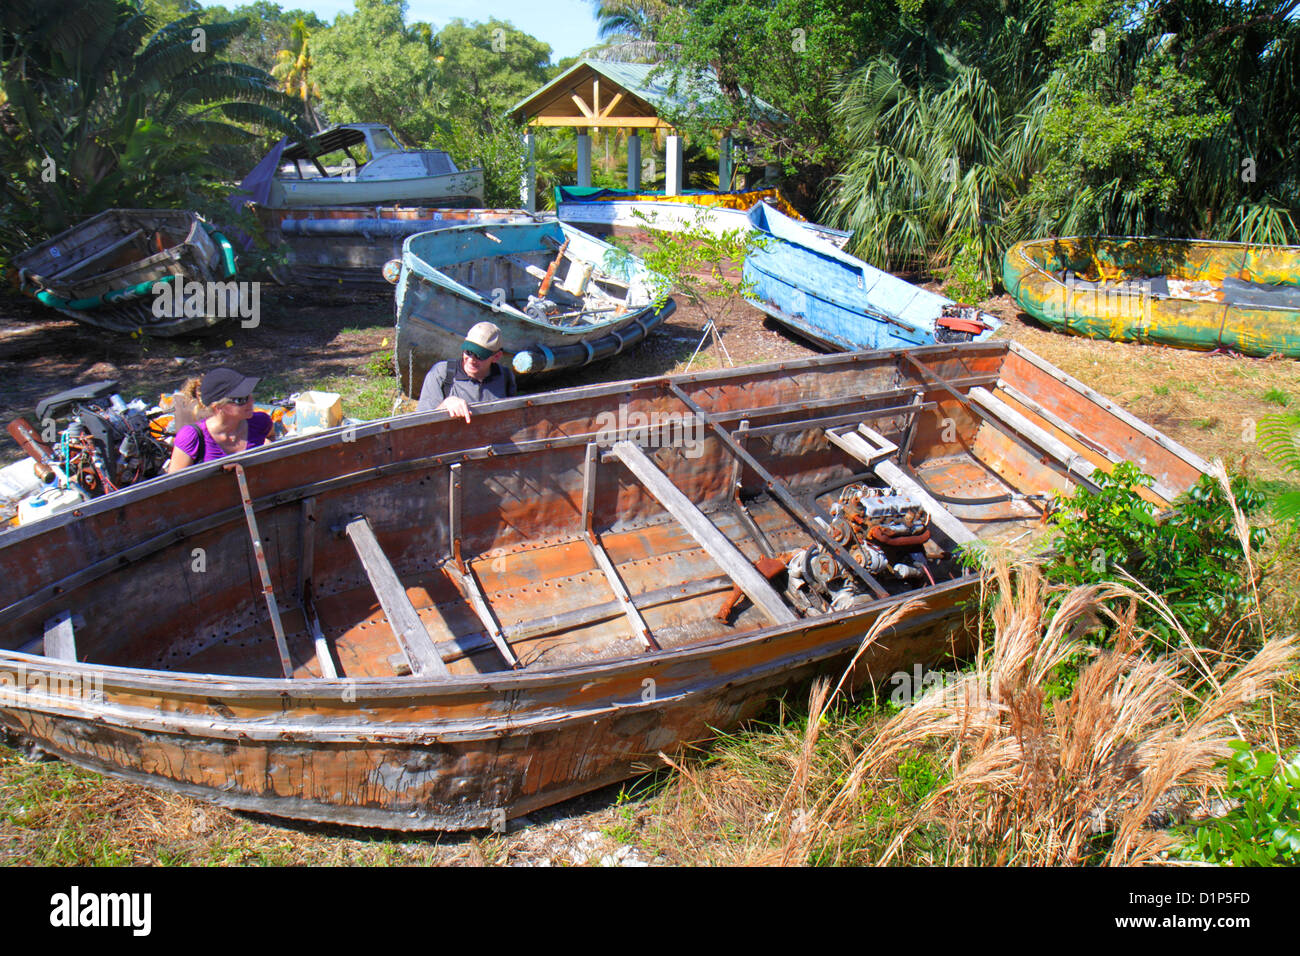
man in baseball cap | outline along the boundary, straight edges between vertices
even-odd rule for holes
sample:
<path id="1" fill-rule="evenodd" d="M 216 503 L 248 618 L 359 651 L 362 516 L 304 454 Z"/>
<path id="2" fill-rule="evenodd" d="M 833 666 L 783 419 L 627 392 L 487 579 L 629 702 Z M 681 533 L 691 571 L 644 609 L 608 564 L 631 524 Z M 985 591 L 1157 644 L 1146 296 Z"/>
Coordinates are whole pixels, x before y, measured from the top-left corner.
<path id="1" fill-rule="evenodd" d="M 517 389 L 512 369 L 502 361 L 500 328 L 490 322 L 480 322 L 471 328 L 464 339 L 460 363 L 437 362 L 425 376 L 416 411 L 445 410 L 455 417 L 463 417 L 467 423 L 471 420 L 470 405 L 515 396 Z"/>

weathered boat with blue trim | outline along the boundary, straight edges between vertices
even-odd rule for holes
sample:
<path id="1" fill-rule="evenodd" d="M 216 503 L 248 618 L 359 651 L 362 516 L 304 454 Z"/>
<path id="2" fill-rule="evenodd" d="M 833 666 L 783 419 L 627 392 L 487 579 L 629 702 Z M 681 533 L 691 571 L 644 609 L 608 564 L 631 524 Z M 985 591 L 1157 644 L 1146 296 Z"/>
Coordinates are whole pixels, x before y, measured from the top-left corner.
<path id="1" fill-rule="evenodd" d="M 233 282 L 237 266 L 232 244 L 194 212 L 167 210 L 110 209 L 99 214 L 18 255 L 12 262 L 21 291 L 63 314 L 91 326 L 122 333 L 142 332 L 163 337 L 190 333 L 238 315 L 241 297 Z M 204 294 L 195 297 L 183 291 L 187 283 L 204 283 Z M 183 308 L 159 308 L 159 292 L 166 292 L 166 303 L 182 304 Z M 159 282 L 173 288 L 158 290 Z"/>
<path id="2" fill-rule="evenodd" d="M 412 236 L 405 241 L 397 280 L 395 356 L 401 388 L 408 394 L 417 394 L 427 370 L 440 359 L 458 359 L 467 330 L 480 321 L 492 321 L 501 329 L 503 351 L 519 375 L 540 375 L 609 358 L 641 342 L 676 306 L 663 292 L 667 284 L 634 256 L 562 222 L 549 221 L 458 226 Z"/>
<path id="3" fill-rule="evenodd" d="M 269 245 L 284 251 L 284 265 L 275 267 L 272 274 L 284 284 L 342 283 L 386 287 L 382 269 L 387 262 L 401 256 L 405 239 L 419 233 L 463 225 L 537 221 L 537 217 L 521 209 L 455 208 L 412 206 L 337 206 L 276 208 L 250 203 Z"/>
<path id="4" fill-rule="evenodd" d="M 983 341 L 1001 325 L 995 317 L 909 283 L 872 266 L 811 235 L 805 226 L 761 202 L 750 210 L 749 219 L 762 240 L 747 253 L 742 274 L 748 285 L 746 297 L 751 303 L 802 336 L 833 350 L 905 348 L 942 342 Z"/>

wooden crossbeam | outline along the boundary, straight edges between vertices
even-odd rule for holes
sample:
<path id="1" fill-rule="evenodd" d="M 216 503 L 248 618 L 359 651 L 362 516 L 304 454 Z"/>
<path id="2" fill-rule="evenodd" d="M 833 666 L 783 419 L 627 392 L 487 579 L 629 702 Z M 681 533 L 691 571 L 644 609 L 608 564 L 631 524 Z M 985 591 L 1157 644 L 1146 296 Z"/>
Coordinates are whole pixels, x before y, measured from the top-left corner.
<path id="1" fill-rule="evenodd" d="M 435 648 L 434 643 L 411 602 L 401 581 L 379 544 L 368 519 L 362 514 L 349 519 L 344 528 L 355 549 L 392 629 L 393 634 L 408 662 L 413 674 L 449 677 L 450 673 Z"/>
<path id="2" fill-rule="evenodd" d="M 985 412 L 986 420 L 990 417 L 1002 422 L 1057 462 L 1074 478 L 1095 491 L 1098 487 L 1092 479 L 1097 468 L 1095 464 L 1075 452 L 1057 438 L 993 395 L 984 387 L 971 388 L 969 393 L 972 404 Z"/>
<path id="3" fill-rule="evenodd" d="M 624 97 L 624 91 L 618 91 L 606 107 L 599 115 L 602 118 L 607 118 L 613 115 L 614 110 Z"/>
<path id="4" fill-rule="evenodd" d="M 266 603 L 271 622 L 283 673 L 286 678 L 294 678 L 294 672 L 280 615 L 277 601 L 275 597 L 248 486 L 244 469 L 240 464 L 231 463 L 224 466 L 225 470 L 234 472 L 237 480 L 246 521 Z"/>
<path id="5" fill-rule="evenodd" d="M 902 356 L 919 374 L 923 380 L 928 377 L 979 418 L 1036 457 L 1040 449 L 1062 466 L 1067 478 L 1080 482 L 1092 490 L 1097 490 L 1097 485 L 1090 480 L 1092 471 L 1072 468 L 1068 461 L 1078 457 L 1057 439 L 993 396 L 981 387 L 972 387 L 967 395 L 959 392 L 953 384 L 922 364 L 906 350 Z M 1089 462 L 1085 462 L 1091 470 L 1096 468 Z"/>
<path id="6" fill-rule="evenodd" d="M 74 630 L 71 611 L 63 610 L 44 622 L 44 653 L 46 657 L 59 660 L 76 662 L 77 656 Z"/>
<path id="7" fill-rule="evenodd" d="M 519 668 L 521 664 L 507 640 L 488 603 L 480 582 L 471 567 L 462 572 L 450 563 L 443 567 L 457 585 L 468 602 L 496 647 L 511 668 Z"/>
<path id="8" fill-rule="evenodd" d="M 570 95 L 572 100 L 587 119 L 592 120 L 596 118 L 595 114 L 583 99 L 575 92 Z"/>
<path id="9" fill-rule="evenodd" d="M 629 441 L 619 441 L 610 450 L 641 482 L 660 503 L 688 532 L 762 612 L 775 624 L 794 624 L 798 619 L 785 605 L 778 594 L 745 556 L 670 480 L 645 454 L 639 447 Z"/>
<path id="10" fill-rule="evenodd" d="M 594 530 L 593 508 L 594 502 L 596 474 L 598 466 L 598 446 L 594 443 L 589 443 L 586 448 L 584 471 L 584 540 L 593 558 L 601 569 L 625 614 L 634 634 L 648 650 L 660 649 L 632 599 L 613 562 L 609 557 L 598 534 Z"/>

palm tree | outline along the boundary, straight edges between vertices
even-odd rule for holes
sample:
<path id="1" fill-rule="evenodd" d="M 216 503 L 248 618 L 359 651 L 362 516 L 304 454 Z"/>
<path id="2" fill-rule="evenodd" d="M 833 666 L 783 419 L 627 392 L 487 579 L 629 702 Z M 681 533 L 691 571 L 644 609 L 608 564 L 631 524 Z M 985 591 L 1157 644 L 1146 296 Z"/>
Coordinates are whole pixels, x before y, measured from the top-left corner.
<path id="1" fill-rule="evenodd" d="M 599 59 L 629 62 L 659 62 L 663 52 L 655 41 L 656 28 L 673 11 L 673 5 L 661 0 L 591 0 L 595 11 L 599 36 L 605 43 L 583 53 Z"/>
<path id="2" fill-rule="evenodd" d="M 295 108 L 263 70 L 217 58 L 248 22 L 205 24 L 195 13 L 159 28 L 130 0 L 78 0 L 73 4 L 49 4 L 43 0 L 7 0 L 0 21 L 0 79 L 4 93 L 0 131 L 0 161 L 6 174 L 0 184 L 0 242 L 12 248 L 53 233 L 86 216 L 113 206 L 193 205 L 199 195 L 214 195 L 220 182 L 246 170 L 260 138 L 245 127 L 252 126 L 298 135 L 302 132 L 283 110 Z"/>
<path id="3" fill-rule="evenodd" d="M 276 62 L 271 71 L 272 75 L 281 82 L 284 93 L 302 100 L 305 122 L 319 130 L 323 127 L 311 103 L 313 98 L 319 100 L 321 93 L 319 85 L 311 79 L 312 60 L 309 48 L 309 37 L 307 23 L 301 16 L 294 21 L 291 30 L 290 47 L 276 52 Z"/>
<path id="4" fill-rule="evenodd" d="M 1025 186 L 1041 159 L 1049 63 L 1038 49 L 1050 24 L 1051 6 L 1038 0 L 1026 0 L 1000 20 L 963 20 L 960 2 L 928 6 L 925 26 L 901 23 L 894 36 L 884 38 L 884 49 L 840 86 L 837 108 L 852 159 L 832 180 L 833 187 L 821 210 L 828 222 L 854 231 L 854 252 L 882 267 L 915 272 L 934 269 L 973 247 L 980 271 L 987 282 L 1000 272 L 1000 259 Z M 962 37 L 958 46 L 943 42 L 941 37 Z"/>

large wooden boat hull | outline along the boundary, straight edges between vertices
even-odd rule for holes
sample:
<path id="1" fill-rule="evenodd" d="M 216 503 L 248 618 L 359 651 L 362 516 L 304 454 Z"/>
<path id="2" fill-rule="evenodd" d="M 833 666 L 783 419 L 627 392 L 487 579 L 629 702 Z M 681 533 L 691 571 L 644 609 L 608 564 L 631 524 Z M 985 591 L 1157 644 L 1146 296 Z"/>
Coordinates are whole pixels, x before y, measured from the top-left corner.
<path id="1" fill-rule="evenodd" d="M 829 349 L 848 350 L 912 347 L 936 343 L 944 308 L 955 305 L 951 299 L 908 283 L 807 234 L 797 223 L 772 208 L 760 204 L 750 211 L 749 218 L 764 242 L 747 253 L 742 274 L 747 283 L 746 297 L 752 304 L 803 337 Z M 974 342 L 986 339 L 1001 325 L 995 316 L 980 312 L 981 331 L 967 334 Z"/>
<path id="2" fill-rule="evenodd" d="M 1082 336 L 1205 350 L 1224 348 L 1255 356 L 1278 354 L 1300 358 L 1300 247 L 1147 238 L 1077 237 L 1035 240 L 1016 244 L 1004 254 L 1003 285 L 1027 313 L 1050 327 Z"/>
<path id="3" fill-rule="evenodd" d="M 273 208 L 252 205 L 268 243 L 285 251 L 285 264 L 274 272 L 284 282 L 317 285 L 325 283 L 388 287 L 382 272 L 385 263 L 401 257 L 403 243 L 410 235 L 459 225 L 535 221 L 535 217 L 523 210 L 405 206 L 351 206 Z"/>
<path id="4" fill-rule="evenodd" d="M 848 680 L 851 687 L 968 650 L 971 578 L 950 557 L 962 541 L 1006 541 L 1040 525 L 1039 508 L 1023 500 L 988 504 L 989 492 L 1066 489 L 1122 456 L 1155 475 L 1160 496 L 1182 492 L 1200 475 L 1205 462 L 1035 357 L 1005 342 L 891 353 L 875 352 L 567 390 L 480 406 L 471 429 L 438 413 L 418 414 L 292 440 L 152 481 L 0 537 L 0 721 L 5 729 L 81 766 L 232 807 L 287 817 L 399 829 L 483 828 L 658 765 L 658 754 L 735 726 L 774 694 L 824 672 L 839 676 L 877 616 L 914 597 L 925 602 L 864 651 Z M 779 551 L 811 539 L 797 507 L 778 504 L 777 491 L 811 507 L 826 487 L 872 470 L 853 454 L 853 422 L 864 422 L 901 445 L 894 458 L 937 493 L 976 502 L 931 511 L 935 543 L 950 555 L 932 561 L 935 585 L 887 582 L 886 593 L 834 612 L 798 612 L 757 588 L 727 624 L 716 618 L 719 602 L 766 542 Z M 700 434 L 681 417 L 684 409 L 701 416 Z M 706 526 L 721 535 L 742 561 L 710 538 Z M 446 674 L 426 669 L 430 651 Z"/>
<path id="5" fill-rule="evenodd" d="M 401 271 L 396 290 L 395 360 L 400 384 L 406 394 L 417 396 L 427 370 L 441 359 L 458 360 L 467 331 L 478 322 L 491 321 L 501 329 L 502 348 L 517 374 L 538 376 L 608 358 L 640 343 L 675 307 L 671 299 L 656 303 L 653 294 L 661 280 L 634 257 L 564 223 L 550 221 L 479 226 L 460 226 L 410 237 L 404 244 Z M 570 313 L 563 322 L 528 314 L 521 308 L 542 283 L 539 278 L 556 260 L 557 248 L 565 242 L 565 258 L 555 272 L 549 295 L 560 296 L 574 268 L 590 267 L 591 285 L 609 292 L 615 305 L 598 312 Z M 577 298 L 567 300 L 576 308 Z"/>
<path id="6" fill-rule="evenodd" d="M 189 283 L 226 283 L 234 279 L 236 266 L 232 245 L 194 213 L 184 211 L 115 209 L 102 212 L 14 258 L 13 263 L 21 290 L 61 313 L 86 324 L 116 332 L 171 336 L 191 333 L 239 314 L 225 297 L 219 300 L 221 309 L 207 307 L 217 300 L 207 295 L 191 299 L 204 302 L 204 308 L 157 308 L 156 284 L 165 283 L 180 288 Z"/>

